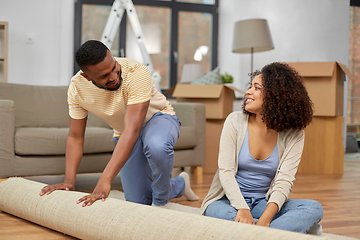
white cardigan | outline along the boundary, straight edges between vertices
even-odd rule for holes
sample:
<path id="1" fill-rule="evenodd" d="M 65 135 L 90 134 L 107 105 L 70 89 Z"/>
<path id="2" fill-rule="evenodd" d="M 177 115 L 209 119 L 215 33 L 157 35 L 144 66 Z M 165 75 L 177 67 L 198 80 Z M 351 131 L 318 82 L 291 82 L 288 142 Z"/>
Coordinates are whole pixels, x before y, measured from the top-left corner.
<path id="1" fill-rule="evenodd" d="M 218 164 L 218 168 L 208 193 L 203 202 L 201 209 L 203 215 L 208 205 L 213 202 L 222 198 L 225 193 L 231 204 L 235 209 L 249 209 L 237 183 L 235 178 L 238 168 L 238 156 L 243 143 L 248 125 L 248 115 L 242 112 L 232 112 L 226 119 L 222 130 L 219 149 Z M 305 134 L 303 130 L 295 130 L 290 130 L 278 133 L 278 137 L 279 165 L 275 176 L 266 195 L 267 202 L 273 202 L 277 204 L 280 210 L 282 206 L 287 199 L 291 191 L 303 150 Z"/>

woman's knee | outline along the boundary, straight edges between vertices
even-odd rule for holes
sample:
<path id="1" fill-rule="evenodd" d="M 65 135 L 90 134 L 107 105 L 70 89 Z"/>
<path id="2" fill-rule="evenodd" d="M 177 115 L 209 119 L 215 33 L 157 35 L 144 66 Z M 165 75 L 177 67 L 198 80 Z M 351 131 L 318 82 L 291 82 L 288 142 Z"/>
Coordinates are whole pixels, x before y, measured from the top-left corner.
<path id="1" fill-rule="evenodd" d="M 308 200 L 307 203 L 307 207 L 309 210 L 309 211 L 313 213 L 316 219 L 319 219 L 319 222 L 323 217 L 323 209 L 322 205 L 318 202 L 314 200 Z"/>
<path id="2" fill-rule="evenodd" d="M 214 202 L 215 203 L 211 203 L 206 209 L 204 214 L 207 216 L 222 219 L 234 221 L 236 217 L 237 211 L 236 209 L 229 205 L 226 206 L 217 204 Z"/>

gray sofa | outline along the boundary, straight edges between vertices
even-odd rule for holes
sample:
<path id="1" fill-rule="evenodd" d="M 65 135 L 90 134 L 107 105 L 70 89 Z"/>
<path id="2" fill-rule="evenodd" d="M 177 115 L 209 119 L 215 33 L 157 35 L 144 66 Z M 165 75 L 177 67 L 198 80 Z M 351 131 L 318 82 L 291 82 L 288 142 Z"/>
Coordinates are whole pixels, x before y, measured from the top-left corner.
<path id="1" fill-rule="evenodd" d="M 0 83 L 0 177 L 51 175 L 64 174 L 65 166 L 65 152 L 69 123 L 67 99 L 67 86 L 40 86 L 5 83 Z M 189 103 L 172 103 L 178 117 L 182 123 L 180 130 L 180 137 L 175 146 L 175 167 L 193 166 L 196 182 L 202 182 L 202 167 L 205 161 L 205 108 L 203 104 Z M 91 173 L 102 172 L 110 158 L 115 145 L 112 139 L 112 130 L 104 121 L 89 112 L 84 144 L 84 154 L 77 173 Z"/>

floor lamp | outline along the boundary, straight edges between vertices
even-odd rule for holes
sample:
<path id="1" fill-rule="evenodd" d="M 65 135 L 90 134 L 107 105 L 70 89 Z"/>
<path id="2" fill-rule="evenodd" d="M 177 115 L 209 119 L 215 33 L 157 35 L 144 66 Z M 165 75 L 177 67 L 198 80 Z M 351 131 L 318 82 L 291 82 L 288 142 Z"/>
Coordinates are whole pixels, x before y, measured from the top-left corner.
<path id="1" fill-rule="evenodd" d="M 234 32 L 233 39 L 232 52 L 237 53 L 251 53 L 251 72 L 253 72 L 253 53 L 258 52 L 270 50 L 274 48 L 267 20 L 263 19 L 247 19 L 249 20 L 244 20 L 236 22 L 234 26 Z"/>

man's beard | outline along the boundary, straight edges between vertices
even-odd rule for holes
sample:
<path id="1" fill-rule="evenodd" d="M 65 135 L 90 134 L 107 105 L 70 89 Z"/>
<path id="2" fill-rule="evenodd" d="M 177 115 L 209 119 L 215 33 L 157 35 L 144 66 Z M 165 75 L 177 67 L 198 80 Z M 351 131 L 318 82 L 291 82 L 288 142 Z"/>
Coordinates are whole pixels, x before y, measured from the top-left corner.
<path id="1" fill-rule="evenodd" d="M 121 76 L 119 76 L 119 83 L 114 87 L 116 88 L 110 88 L 98 86 L 95 81 L 92 80 L 92 83 L 99 88 L 102 89 L 109 91 L 114 91 L 118 90 L 121 86 L 122 80 Z"/>

